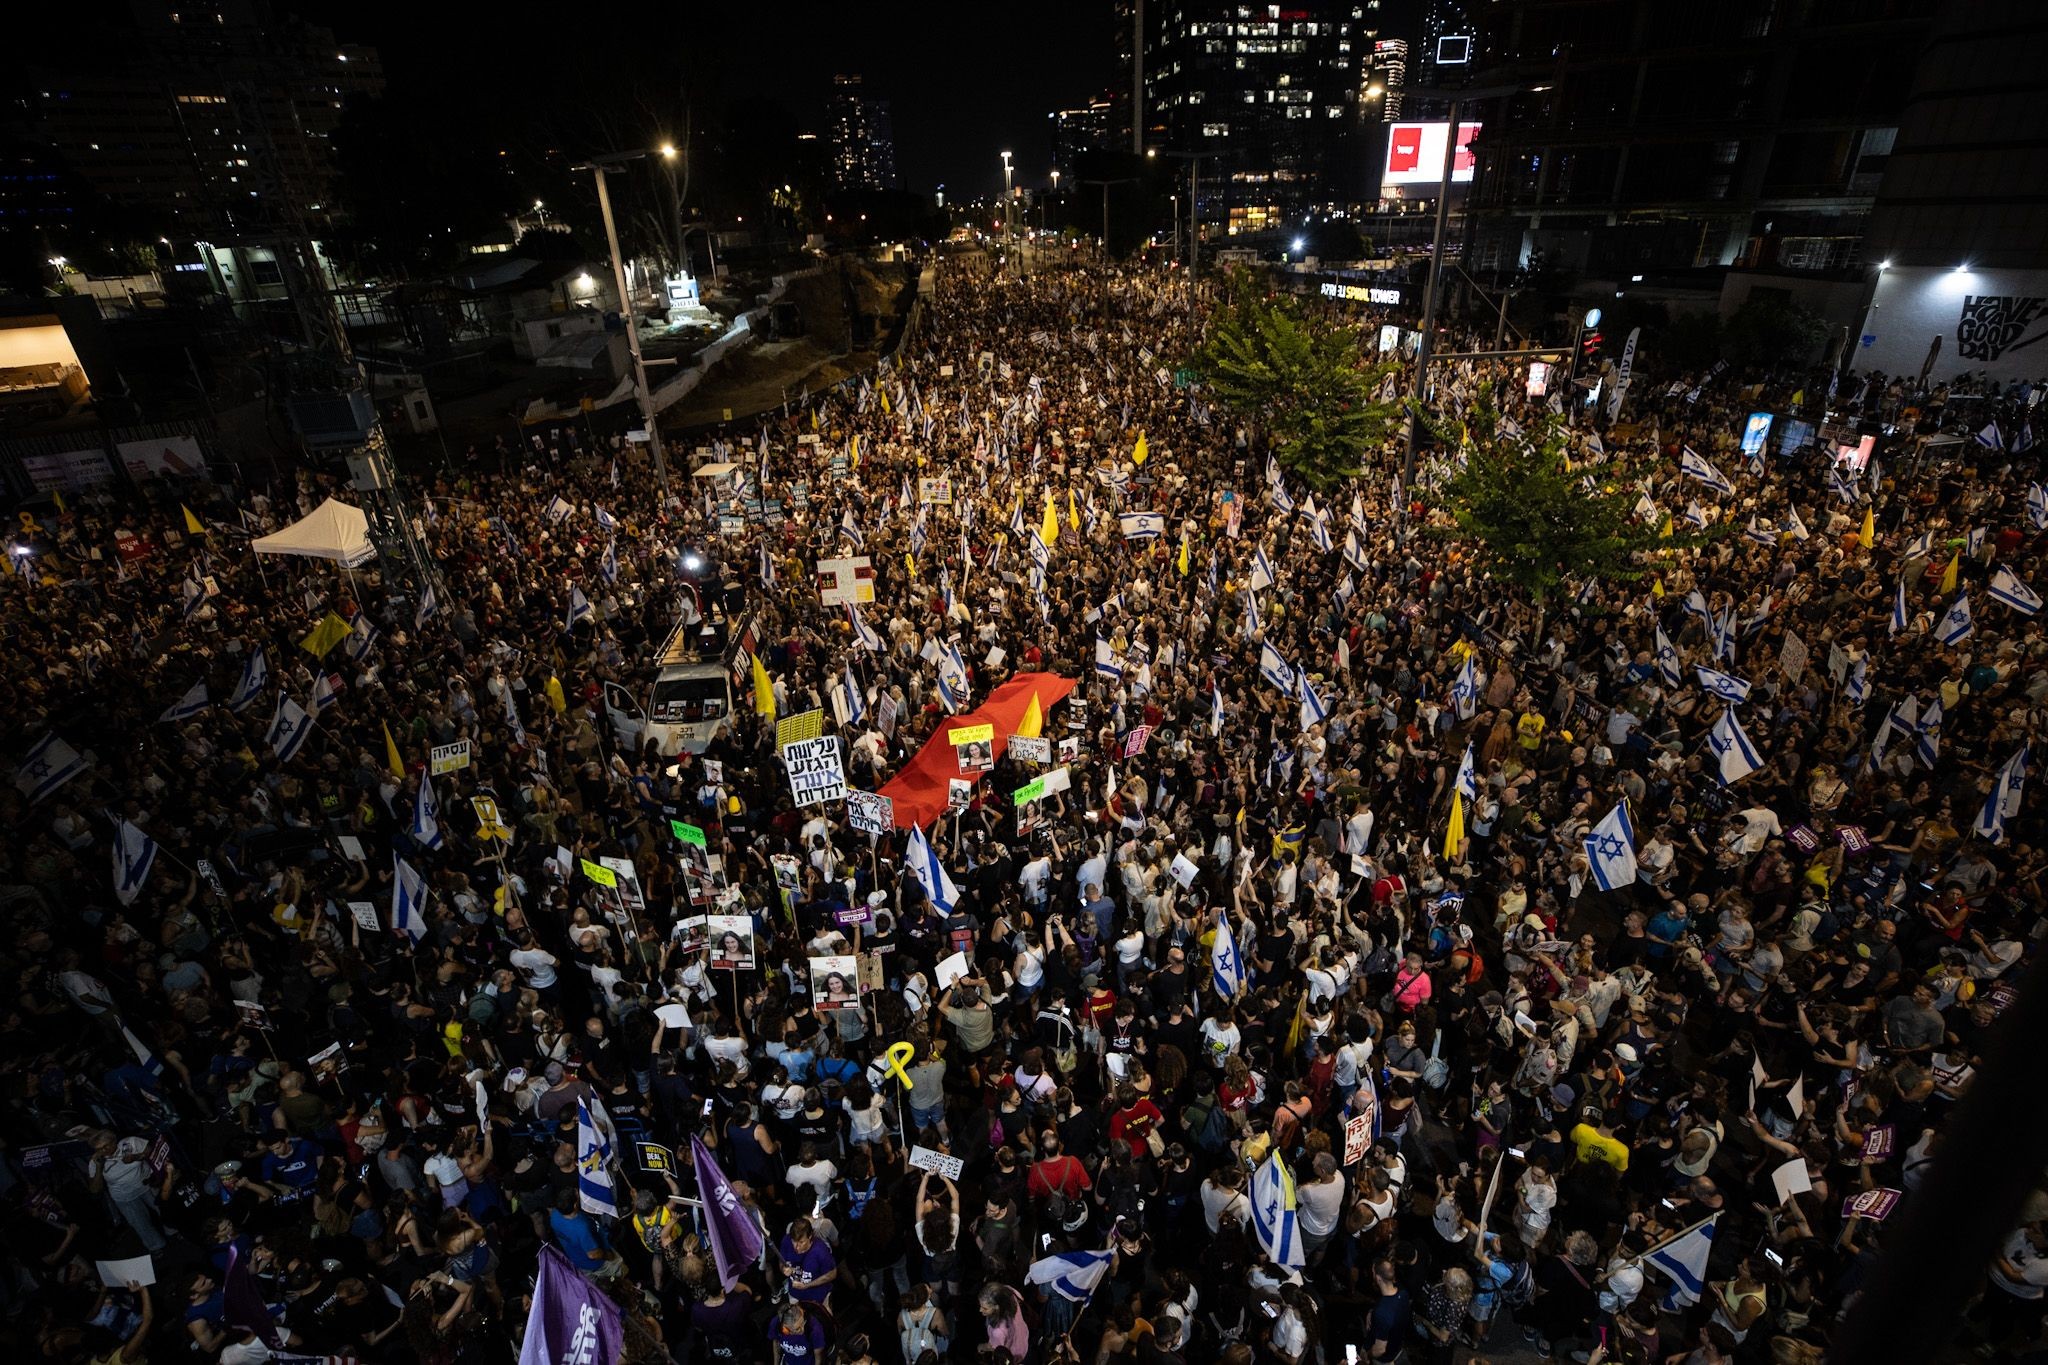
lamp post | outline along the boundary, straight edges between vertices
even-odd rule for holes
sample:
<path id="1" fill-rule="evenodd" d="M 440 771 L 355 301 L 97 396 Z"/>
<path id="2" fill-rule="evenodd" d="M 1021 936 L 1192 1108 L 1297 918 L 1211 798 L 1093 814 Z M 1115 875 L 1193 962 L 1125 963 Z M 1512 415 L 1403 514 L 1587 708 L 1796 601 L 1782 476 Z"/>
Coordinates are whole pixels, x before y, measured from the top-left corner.
<path id="1" fill-rule="evenodd" d="M 1003 235 L 1006 267 L 1014 273 L 1016 267 L 1013 234 L 1014 213 L 1012 153 L 1006 150 L 1001 153 L 1004 173 L 1004 206 Z"/>
<path id="2" fill-rule="evenodd" d="M 546 215 L 542 199 L 535 199 L 533 207 L 539 218 L 540 230 L 546 231 Z"/>
<path id="3" fill-rule="evenodd" d="M 646 156 L 644 150 L 609 154 L 572 169 L 591 170 L 595 175 L 600 211 L 608 242 L 621 311 L 635 374 L 638 403 L 648 437 L 653 464 L 665 501 L 670 490 L 665 454 L 654 413 L 644 360 L 609 198 L 607 183 L 607 171 Z"/>

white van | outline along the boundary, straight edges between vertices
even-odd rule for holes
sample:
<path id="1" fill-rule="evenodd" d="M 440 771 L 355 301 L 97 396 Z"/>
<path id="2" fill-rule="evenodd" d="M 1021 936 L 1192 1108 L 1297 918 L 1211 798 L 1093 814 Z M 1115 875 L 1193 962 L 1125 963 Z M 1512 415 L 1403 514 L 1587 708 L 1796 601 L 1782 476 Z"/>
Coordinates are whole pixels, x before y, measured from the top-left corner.
<path id="1" fill-rule="evenodd" d="M 605 686 L 606 708 L 622 747 L 638 753 L 649 738 L 658 743 L 660 756 L 672 756 L 685 749 L 701 754 L 728 722 L 733 708 L 731 649 L 726 620 L 719 616 L 677 625 L 655 659 L 657 671 L 643 710 L 624 688 L 612 683 Z"/>

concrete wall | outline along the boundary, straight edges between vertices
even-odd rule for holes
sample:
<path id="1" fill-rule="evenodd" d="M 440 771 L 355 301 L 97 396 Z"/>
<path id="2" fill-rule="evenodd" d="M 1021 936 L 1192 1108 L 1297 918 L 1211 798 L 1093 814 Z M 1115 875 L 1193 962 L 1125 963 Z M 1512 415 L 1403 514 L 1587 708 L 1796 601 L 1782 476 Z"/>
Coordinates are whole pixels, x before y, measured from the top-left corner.
<path id="1" fill-rule="evenodd" d="M 1895 267 L 1882 272 L 1858 336 L 1854 367 L 1859 370 L 1877 369 L 1893 375 L 1917 375 L 1933 341 L 1939 337 L 1940 349 L 1930 372 L 1931 380 L 1947 379 L 1966 372 L 1988 374 L 1999 381 L 2048 379 L 2048 270 L 1968 270 L 1928 267 Z"/>
<path id="2" fill-rule="evenodd" d="M 79 359 L 64 328 L 55 322 L 43 323 L 38 322 L 27 325 L 0 325 L 0 369 L 49 364 L 79 365 Z"/>

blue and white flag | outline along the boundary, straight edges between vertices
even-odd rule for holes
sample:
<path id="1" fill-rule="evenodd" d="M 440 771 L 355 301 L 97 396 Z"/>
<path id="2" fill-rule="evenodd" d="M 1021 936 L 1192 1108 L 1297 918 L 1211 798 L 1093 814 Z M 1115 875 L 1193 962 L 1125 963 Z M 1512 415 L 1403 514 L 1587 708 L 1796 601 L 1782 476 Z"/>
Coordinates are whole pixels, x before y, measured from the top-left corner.
<path id="1" fill-rule="evenodd" d="M 545 511 L 545 515 L 548 521 L 558 524 L 568 517 L 574 510 L 574 505 L 557 494 L 552 497 Z"/>
<path id="2" fill-rule="evenodd" d="M 1894 733 L 1911 736 L 1918 727 L 1918 697 L 1908 692 L 1889 711 L 1876 732 L 1871 749 L 1871 762 L 1873 767 L 1883 764 L 1886 749 Z"/>
<path id="3" fill-rule="evenodd" d="M 1582 842 L 1594 880 L 1602 891 L 1612 891 L 1631 885 L 1638 879 L 1638 869 L 1634 843 L 1635 835 L 1627 804 L 1625 800 L 1619 802 Z"/>
<path id="4" fill-rule="evenodd" d="M 1123 677 L 1124 660 L 1115 653 L 1108 641 L 1098 634 L 1095 638 L 1095 669 L 1098 674 L 1119 681 Z"/>
<path id="5" fill-rule="evenodd" d="M 1259 665 L 1260 674 L 1273 686 L 1285 695 L 1291 695 L 1295 689 L 1295 670 L 1278 652 L 1270 642 L 1262 643 Z"/>
<path id="6" fill-rule="evenodd" d="M 578 585 L 572 585 L 564 630 L 572 629 L 580 621 L 590 618 L 594 615 L 594 608 Z"/>
<path id="7" fill-rule="evenodd" d="M 1345 562 L 1362 573 L 1368 566 L 1355 530 L 1347 530 L 1343 551 Z"/>
<path id="8" fill-rule="evenodd" d="M 1470 720 L 1475 715 L 1479 696 L 1479 682 L 1476 667 L 1476 654 L 1468 653 L 1451 689 L 1451 697 L 1460 720 Z"/>
<path id="9" fill-rule="evenodd" d="M 317 717 L 339 700 L 340 691 L 334 674 L 322 672 L 316 675 L 310 698 L 311 711 Z"/>
<path id="10" fill-rule="evenodd" d="M 1262 545 L 1255 552 L 1251 574 L 1248 581 L 1249 590 L 1256 592 L 1272 586 L 1275 580 L 1271 564 Z"/>
<path id="11" fill-rule="evenodd" d="M 314 725 L 313 717 L 281 691 L 266 738 L 279 762 L 288 763 L 295 757 L 309 737 Z"/>
<path id="12" fill-rule="evenodd" d="M 1740 726 L 1735 709 L 1731 706 L 1724 710 L 1708 737 L 1708 746 L 1717 756 L 1720 781 L 1725 786 L 1738 782 L 1763 766 L 1763 761 Z"/>
<path id="13" fill-rule="evenodd" d="M 606 546 L 599 563 L 600 574 L 607 583 L 615 583 L 619 575 L 619 570 L 614 539 L 608 539 Z"/>
<path id="14" fill-rule="evenodd" d="M 914 825 L 906 841 L 905 860 L 910 870 L 939 915 L 951 914 L 959 898 L 959 893 L 928 841 L 922 827 Z"/>
<path id="15" fill-rule="evenodd" d="M 1742 703 L 1747 701 L 1751 690 L 1751 684 L 1735 676 L 1702 666 L 1696 666 L 1696 673 L 1704 690 L 1713 695 L 1731 703 Z"/>
<path id="16" fill-rule="evenodd" d="M 1234 998 L 1244 987 L 1246 972 L 1227 913 L 1220 918 L 1212 943 L 1212 986 L 1216 993 L 1225 1000 Z"/>
<path id="17" fill-rule="evenodd" d="M 1901 550 L 1901 559 L 1926 558 L 1931 557 L 1933 550 L 1933 531 L 1924 531 Z"/>
<path id="18" fill-rule="evenodd" d="M 1294 1178 L 1278 1151 L 1273 1151 L 1254 1174 L 1250 1197 L 1253 1227 L 1260 1245 L 1274 1265 L 1288 1269 L 1301 1269 L 1305 1262 L 1304 1245 L 1298 1219 L 1298 1200 Z"/>
<path id="19" fill-rule="evenodd" d="M 589 1097 L 578 1100 L 577 1129 L 577 1187 L 580 1206 L 585 1211 L 607 1217 L 617 1217 L 619 1212 L 615 1196 L 610 1167 L 614 1154 L 610 1133 L 594 1118 Z"/>
<path id="20" fill-rule="evenodd" d="M 2006 444 L 2005 437 L 1995 421 L 1991 421 L 1975 435 L 1975 440 L 1978 445 L 1991 450 L 2004 451 Z"/>
<path id="21" fill-rule="evenodd" d="M 117 899 L 124 905 L 131 905 L 146 884 L 159 849 L 155 840 L 123 817 L 116 821 L 112 852 L 114 888 Z"/>
<path id="22" fill-rule="evenodd" d="M 45 735 L 29 752 L 15 776 L 15 784 L 32 805 L 39 803 L 86 770 L 86 763 L 76 750 L 51 731 Z"/>
<path id="23" fill-rule="evenodd" d="M 1120 514 L 1119 519 L 1122 535 L 1125 540 L 1158 538 L 1164 535 L 1166 528 L 1166 518 L 1162 514 L 1146 512 L 1129 512 Z"/>
<path id="24" fill-rule="evenodd" d="M 1685 610 L 1699 619 L 1704 629 L 1711 633 L 1714 627 L 1714 620 L 1707 599 L 1699 589 L 1695 588 L 1688 592 L 1682 603 Z"/>
<path id="25" fill-rule="evenodd" d="M 928 538 L 927 523 L 927 509 L 921 506 L 910 528 L 909 539 L 909 552 L 913 558 L 922 555 Z"/>
<path id="26" fill-rule="evenodd" d="M 191 718 L 203 712 L 210 703 L 206 684 L 203 679 L 194 684 L 181 699 L 166 709 L 160 716 L 160 722 L 176 722 Z"/>
<path id="27" fill-rule="evenodd" d="M 415 842 L 426 849 L 439 849 L 444 846 L 445 840 L 439 824 L 440 807 L 432 787 L 430 773 L 422 772 L 415 802 L 410 831 Z"/>
<path id="28" fill-rule="evenodd" d="M 617 520 L 601 505 L 593 503 L 593 512 L 594 518 L 599 528 L 609 531 L 615 530 L 618 524 Z"/>
<path id="29" fill-rule="evenodd" d="M 2026 503 L 2029 521 L 2036 530 L 2048 529 L 2048 491 L 2041 483 L 2030 483 Z"/>
<path id="30" fill-rule="evenodd" d="M 438 607 L 437 599 L 433 585 L 429 583 L 422 590 L 415 612 L 414 620 L 416 630 L 424 627 L 426 623 L 435 613 Z"/>
<path id="31" fill-rule="evenodd" d="M 1021 496 L 1014 505 L 1009 524 L 1012 535 L 1020 541 L 1031 532 L 1026 523 L 1023 515 Z"/>
<path id="32" fill-rule="evenodd" d="M 1655 645 L 1654 662 L 1660 676 L 1667 686 L 1676 687 L 1682 685 L 1682 669 L 1680 659 L 1673 643 L 1669 638 L 1660 622 L 1655 626 Z"/>
<path id="33" fill-rule="evenodd" d="M 1973 822 L 1972 832 L 1994 844 L 2004 841 L 2006 821 L 2019 812 L 2029 761 L 2029 746 L 2023 743 L 2001 768 L 1985 801 Z"/>
<path id="34" fill-rule="evenodd" d="M 391 925 L 394 930 L 404 933 L 415 944 L 426 934 L 425 912 L 428 893 L 424 877 L 401 857 L 394 854 L 394 880 Z"/>
<path id="35" fill-rule="evenodd" d="M 1913 728 L 1915 754 L 1926 767 L 1932 769 L 1936 764 L 1945 709 L 1939 693 L 1922 713 Z"/>
<path id="36" fill-rule="evenodd" d="M 1895 585 L 1894 601 L 1889 621 L 1889 635 L 1895 637 L 1906 628 L 1909 618 L 1903 579 L 1902 577 Z"/>
<path id="37" fill-rule="evenodd" d="M 1715 660 L 1733 662 L 1735 655 L 1735 609 L 1731 604 L 1714 623 L 1712 641 L 1712 655 Z"/>
<path id="38" fill-rule="evenodd" d="M 1085 1304 L 1107 1273 L 1115 1254 L 1113 1246 L 1100 1251 L 1071 1250 L 1054 1253 L 1032 1263 L 1026 1272 L 1027 1283 L 1040 1286 L 1068 1301 Z"/>
<path id="39" fill-rule="evenodd" d="M 1798 514 L 1796 507 L 1787 507 L 1787 528 L 1796 540 L 1804 542 L 1811 537 L 1808 529 Z"/>
<path id="40" fill-rule="evenodd" d="M 1706 485 L 1717 493 L 1725 495 L 1735 491 L 1732 485 L 1714 465 L 1689 447 L 1682 447 L 1680 472 Z"/>
<path id="41" fill-rule="evenodd" d="M 360 612 L 352 624 L 350 636 L 343 643 L 344 651 L 351 660 L 359 663 L 366 657 L 377 638 L 378 633 L 367 612 Z"/>
<path id="42" fill-rule="evenodd" d="M 856 642 L 859 646 L 872 652 L 880 653 L 885 652 L 885 646 L 880 636 L 864 623 L 853 603 L 847 603 L 846 608 Z"/>
<path id="43" fill-rule="evenodd" d="M 1224 703 L 1218 686 L 1212 684 L 1212 705 L 1210 723 L 1212 737 L 1220 736 L 1224 721 Z"/>
<path id="44" fill-rule="evenodd" d="M 1974 630 L 1971 606 L 1968 594 L 1965 590 L 1949 608 L 1936 626 L 1935 635 L 1938 642 L 1944 646 L 1954 646 L 1970 635 Z"/>
<path id="45" fill-rule="evenodd" d="M 1868 697 L 1867 665 L 1868 661 L 1866 657 L 1857 659 L 1846 683 L 1845 694 L 1851 705 L 1858 706 L 1864 704 Z"/>
<path id="46" fill-rule="evenodd" d="M 1329 528 L 1330 517 L 1327 509 L 1317 509 L 1310 517 L 1311 537 L 1319 552 L 1327 555 L 1333 548 L 1333 541 Z"/>
<path id="47" fill-rule="evenodd" d="M 1362 495 L 1354 493 L 1348 517 L 1350 525 L 1361 534 L 1365 534 L 1368 529 L 1364 508 L 1362 501 Z"/>
<path id="48" fill-rule="evenodd" d="M 1292 514 L 1296 509 L 1296 505 L 1282 482 L 1276 482 L 1271 485 L 1270 491 L 1272 503 L 1276 510 L 1284 514 Z"/>
<path id="49" fill-rule="evenodd" d="M 140 1038 L 129 1029 L 123 1022 L 120 1029 L 138 1063 L 146 1072 L 153 1076 L 162 1075 L 163 1064 Z"/>
<path id="50" fill-rule="evenodd" d="M 847 507 L 839 525 L 839 534 L 853 545 L 857 549 L 864 546 L 864 533 L 855 521 L 851 507 Z"/>
<path id="51" fill-rule="evenodd" d="M 1244 592 L 1245 606 L 1245 634 L 1248 639 L 1259 634 L 1262 629 L 1262 622 L 1256 594 L 1248 589 Z"/>
<path id="52" fill-rule="evenodd" d="M 759 561 L 758 570 L 759 578 L 763 586 L 771 588 L 776 585 L 777 575 L 773 558 L 764 542 L 759 548 Z"/>
<path id="53" fill-rule="evenodd" d="M 1467 742 L 1454 783 L 1454 791 L 1463 797 L 1467 803 L 1476 802 L 1477 793 L 1476 767 L 1473 746 Z"/>
<path id="54" fill-rule="evenodd" d="M 2032 616 L 2042 607 L 2042 598 L 2002 564 L 1994 573 L 1988 588 L 1988 595 L 1995 601 L 2023 615 Z"/>
<path id="55" fill-rule="evenodd" d="M 1277 486 L 1281 483 L 1283 476 L 1280 468 L 1274 455 L 1269 452 L 1264 471 L 1264 477 L 1267 483 L 1272 486 Z"/>
<path id="56" fill-rule="evenodd" d="M 1649 1251 L 1642 1259 L 1643 1267 L 1657 1271 L 1670 1281 L 1671 1287 L 1662 1302 L 1666 1311 L 1675 1312 L 1699 1302 L 1705 1291 L 1707 1267 L 1712 1248 L 1715 1227 L 1720 1214 L 1716 1213 L 1701 1223 L 1687 1229 Z"/>
<path id="57" fill-rule="evenodd" d="M 267 661 L 262 649 L 257 648 L 247 657 L 239 683 L 227 702 L 230 709 L 238 712 L 245 709 L 254 702 L 269 680 Z"/>
<path id="58" fill-rule="evenodd" d="M 1700 529 L 1706 529 L 1709 524 L 1708 515 L 1696 500 L 1690 500 L 1684 512 L 1685 519 L 1691 524 Z"/>
<path id="59" fill-rule="evenodd" d="M 1297 686 L 1300 702 L 1299 715 L 1300 729 L 1305 732 L 1315 725 L 1327 721 L 1329 707 L 1309 681 L 1305 672 L 1297 673 Z"/>
<path id="60" fill-rule="evenodd" d="M 844 690 L 846 715 L 841 725 L 859 725 L 864 719 L 866 714 L 865 705 L 861 690 L 849 663 L 844 668 L 841 686 Z"/>

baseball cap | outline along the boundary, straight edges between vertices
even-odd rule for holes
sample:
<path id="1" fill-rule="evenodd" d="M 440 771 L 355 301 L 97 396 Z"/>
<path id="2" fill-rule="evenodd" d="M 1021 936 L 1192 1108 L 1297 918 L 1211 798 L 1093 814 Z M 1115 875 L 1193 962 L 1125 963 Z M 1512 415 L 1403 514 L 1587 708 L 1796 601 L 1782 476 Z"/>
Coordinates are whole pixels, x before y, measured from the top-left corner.
<path id="1" fill-rule="evenodd" d="M 559 1084 L 564 1077 L 565 1073 L 562 1063 L 558 1061 L 550 1061 L 544 1071 L 545 1078 L 549 1084 Z"/>

